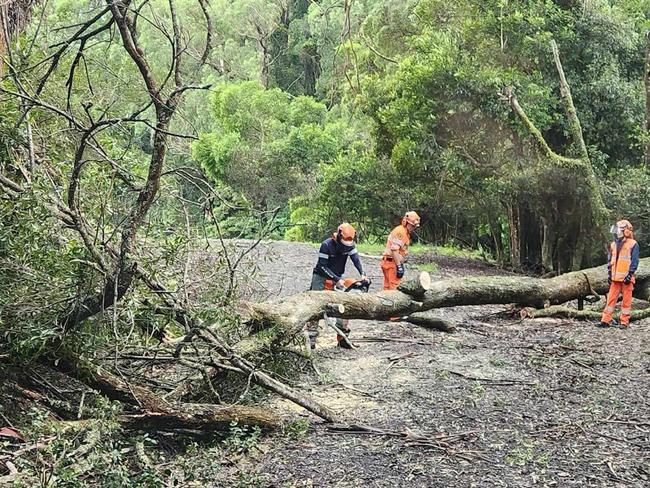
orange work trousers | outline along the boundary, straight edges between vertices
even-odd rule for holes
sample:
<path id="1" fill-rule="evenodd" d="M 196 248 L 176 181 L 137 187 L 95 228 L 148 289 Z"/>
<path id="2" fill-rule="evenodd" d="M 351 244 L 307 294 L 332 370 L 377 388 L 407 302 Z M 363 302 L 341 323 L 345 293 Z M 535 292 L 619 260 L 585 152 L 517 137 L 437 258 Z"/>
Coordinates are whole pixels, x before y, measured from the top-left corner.
<path id="1" fill-rule="evenodd" d="M 626 284 L 616 281 L 611 283 L 607 298 L 607 303 L 602 315 L 601 321 L 609 324 L 612 320 L 616 304 L 619 296 L 622 292 L 622 297 L 620 321 L 621 325 L 629 325 L 632 301 L 632 295 L 634 287 L 633 283 Z"/>
<path id="2" fill-rule="evenodd" d="M 396 263 L 392 260 L 382 259 L 381 263 L 381 267 L 384 279 L 383 280 L 383 290 L 393 290 L 397 289 L 401 281 L 401 279 L 397 277 L 397 270 Z"/>

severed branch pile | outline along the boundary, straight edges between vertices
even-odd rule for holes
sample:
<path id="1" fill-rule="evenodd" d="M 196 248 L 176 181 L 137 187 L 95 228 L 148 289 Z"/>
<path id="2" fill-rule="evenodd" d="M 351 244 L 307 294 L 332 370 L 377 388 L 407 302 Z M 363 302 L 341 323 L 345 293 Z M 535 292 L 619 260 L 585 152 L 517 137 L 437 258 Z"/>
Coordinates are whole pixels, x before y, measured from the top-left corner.
<path id="1" fill-rule="evenodd" d="M 73 335 L 82 323 L 113 307 L 133 288 L 136 281 L 142 282 L 165 307 L 165 311 L 187 332 L 179 346 L 168 343 L 163 344 L 175 361 L 209 376 L 213 372 L 234 372 L 289 399 L 329 421 L 336 419 L 332 412 L 261 370 L 255 363 L 239 355 L 212 329 L 186 310 L 186 304 L 180 300 L 138 262 L 139 234 L 147 222 L 147 215 L 159 195 L 170 138 L 192 139 L 196 136 L 172 133 L 172 121 L 186 91 L 211 88 L 195 84 L 203 67 L 209 63 L 214 38 L 212 12 L 207 0 L 197 0 L 204 21 L 205 41 L 203 48 L 192 53 L 191 43 L 196 37 L 196 25 L 177 14 L 175 2 L 169 1 L 165 18 L 149 8 L 148 3 L 131 0 L 105 0 L 105 6 L 94 10 L 85 21 L 69 27 L 73 33 L 64 41 L 51 46 L 52 54 L 43 64 L 44 74 L 35 87 L 21 76 L 27 71 L 14 65 L 14 58 L 9 50 L 8 77 L 12 83 L 0 83 L 0 93 L 16 101 L 23 112 L 19 125 L 24 122 L 29 125 L 29 113 L 35 109 L 47 111 L 67 124 L 76 134 L 74 156 L 68 178 L 52 174 L 51 167 L 35 155 L 34 140 L 29 138 L 30 170 L 21 167 L 20 173 L 0 175 L 0 191 L 9 202 L 44 195 L 34 193 L 33 181 L 38 177 L 53 188 L 45 196 L 43 205 L 67 229 L 72 229 L 83 244 L 90 261 L 85 261 L 96 273 L 100 283 L 70 298 L 68 310 L 53 320 L 64 334 L 49 338 L 44 346 L 54 364 L 111 398 L 138 409 L 124 423 L 141 428 L 177 427 L 185 429 L 219 430 L 233 421 L 276 428 L 282 422 L 274 412 L 236 405 L 200 405 L 169 401 L 133 379 L 110 373 L 94 362 L 68 354 L 59 358 L 65 334 Z M 75 75 L 92 46 L 118 41 L 137 71 L 145 100 L 129 114 L 119 116 L 111 112 L 112 103 L 107 108 L 96 107 L 84 100 L 77 102 L 72 97 Z M 143 124 L 153 130 L 151 155 L 143 177 L 113 159 L 102 145 L 112 130 L 122 134 L 132 131 L 133 124 Z M 104 201 L 97 216 L 87 208 L 84 195 L 94 192 L 85 176 L 90 166 L 97 163 L 106 164 L 113 170 L 113 177 L 130 195 L 126 210 L 121 215 L 108 213 Z M 162 54 L 147 52 L 138 33 L 143 24 L 153 27 L 169 44 L 169 72 L 161 78 L 153 71 L 150 57 Z M 76 54 L 68 67 L 67 96 L 64 107 L 59 107 L 43 97 L 52 75 L 61 69 L 67 56 L 76 46 Z M 209 359 L 183 358 L 183 348 L 191 342 L 211 351 Z M 98 230 L 107 222 L 119 222 L 118 228 L 107 232 L 103 227 L 100 239 Z M 61 192 L 54 180 L 63 179 L 65 192 Z M 154 334 L 161 339 L 166 338 L 163 330 Z"/>

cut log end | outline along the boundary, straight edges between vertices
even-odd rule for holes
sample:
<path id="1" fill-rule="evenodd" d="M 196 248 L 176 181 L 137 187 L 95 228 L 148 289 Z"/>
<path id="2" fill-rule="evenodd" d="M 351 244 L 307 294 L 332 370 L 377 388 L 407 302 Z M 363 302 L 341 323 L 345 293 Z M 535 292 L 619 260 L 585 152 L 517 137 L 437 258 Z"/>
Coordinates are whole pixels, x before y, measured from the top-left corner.
<path id="1" fill-rule="evenodd" d="M 420 273 L 419 278 L 420 283 L 423 289 L 426 291 L 430 289 L 432 281 L 429 273 L 425 271 L 424 271 Z"/>
<path id="2" fill-rule="evenodd" d="M 342 304 L 327 304 L 326 307 L 326 311 L 327 313 L 336 315 L 337 314 L 343 314 L 345 311 L 345 306 Z"/>
<path id="3" fill-rule="evenodd" d="M 417 278 L 410 280 L 402 282 L 398 288 L 402 292 L 412 296 L 418 297 L 423 295 L 427 291 L 431 288 L 431 278 L 429 273 L 425 271 L 422 271 Z"/>

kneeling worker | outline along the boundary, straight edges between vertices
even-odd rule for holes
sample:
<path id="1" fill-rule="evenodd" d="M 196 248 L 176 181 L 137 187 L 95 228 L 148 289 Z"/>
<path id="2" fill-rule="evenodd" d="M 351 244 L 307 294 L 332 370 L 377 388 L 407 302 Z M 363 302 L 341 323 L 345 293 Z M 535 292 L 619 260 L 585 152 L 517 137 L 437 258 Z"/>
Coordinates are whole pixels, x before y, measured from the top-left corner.
<path id="1" fill-rule="evenodd" d="M 420 217 L 415 211 L 408 211 L 401 220 L 401 224 L 393 229 L 388 237 L 386 246 L 382 258 L 381 267 L 384 277 L 383 290 L 395 290 L 399 285 L 404 274 L 404 262 L 408 253 L 408 247 L 411 241 L 411 235 L 420 225 Z"/>
<path id="2" fill-rule="evenodd" d="M 342 223 L 331 237 L 322 242 L 319 250 L 318 261 L 313 271 L 311 286 L 310 290 L 315 291 L 342 289 L 346 286 L 343 280 L 348 256 L 361 276 L 361 281 L 367 281 L 358 252 L 355 246 L 356 230 L 348 223 Z M 348 321 L 337 317 L 336 326 L 347 335 L 349 334 Z M 311 347 L 315 348 L 315 337 L 317 333 L 317 322 L 314 330 L 314 323 L 310 328 Z M 348 342 L 341 336 L 337 334 L 338 347 L 351 348 Z"/>
<path id="3" fill-rule="evenodd" d="M 615 240 L 611 243 L 608 253 L 608 281 L 610 285 L 607 301 L 599 327 L 609 327 L 612 321 L 613 315 L 618 298 L 622 294 L 620 321 L 621 328 L 628 328 L 630 320 L 632 296 L 635 280 L 635 275 L 639 262 L 639 246 L 633 237 L 633 228 L 630 222 L 626 220 L 620 220 L 612 227 L 612 231 L 615 235 Z"/>

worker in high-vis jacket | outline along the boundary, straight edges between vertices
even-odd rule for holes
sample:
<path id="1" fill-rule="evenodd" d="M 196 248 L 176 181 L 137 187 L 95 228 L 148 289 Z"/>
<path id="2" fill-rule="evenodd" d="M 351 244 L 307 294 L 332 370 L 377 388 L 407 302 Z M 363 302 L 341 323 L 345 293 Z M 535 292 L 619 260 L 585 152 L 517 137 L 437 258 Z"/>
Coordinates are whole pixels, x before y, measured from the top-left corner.
<path id="1" fill-rule="evenodd" d="M 411 242 L 411 235 L 420 225 L 420 217 L 415 211 L 409 211 L 403 217 L 400 224 L 392 230 L 388 237 L 386 247 L 382 255 L 381 268 L 384 276 L 383 287 L 384 290 L 392 290 L 397 289 L 404 274 L 404 263 L 408 254 L 408 247 Z"/>
<path id="2" fill-rule="evenodd" d="M 618 298 L 622 294 L 621 310 L 619 323 L 621 328 L 628 328 L 630 320 L 632 296 L 635 280 L 635 275 L 639 262 L 639 246 L 633 237 L 633 228 L 630 222 L 626 220 L 620 220 L 612 227 L 612 231 L 615 235 L 615 239 L 610 245 L 608 253 L 608 281 L 610 286 L 607 298 L 607 303 L 601 318 L 600 327 L 609 327 L 612 323 L 613 315 Z"/>
<path id="3" fill-rule="evenodd" d="M 345 284 L 343 278 L 348 257 L 352 262 L 360 276 L 360 281 L 369 281 L 366 276 L 357 250 L 355 246 L 356 231 L 351 224 L 343 222 L 332 236 L 322 242 L 319 250 L 317 263 L 313 270 L 311 286 L 310 290 L 315 291 L 345 289 Z M 347 335 L 351 332 L 347 321 L 337 318 L 334 325 Z M 314 349 L 318 329 L 316 324 L 308 324 L 311 346 Z M 337 345 L 344 348 L 351 348 L 350 343 L 337 333 Z"/>

